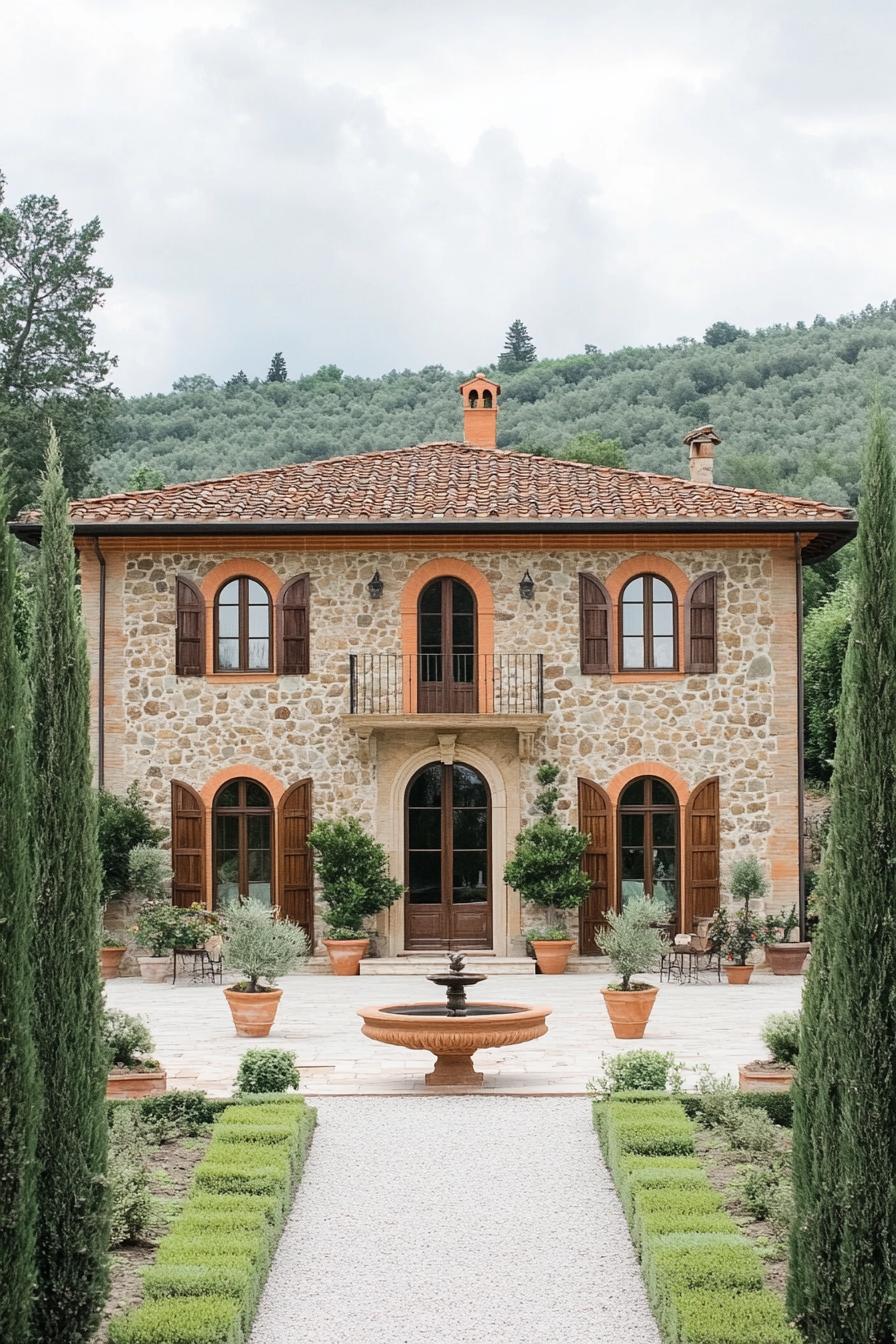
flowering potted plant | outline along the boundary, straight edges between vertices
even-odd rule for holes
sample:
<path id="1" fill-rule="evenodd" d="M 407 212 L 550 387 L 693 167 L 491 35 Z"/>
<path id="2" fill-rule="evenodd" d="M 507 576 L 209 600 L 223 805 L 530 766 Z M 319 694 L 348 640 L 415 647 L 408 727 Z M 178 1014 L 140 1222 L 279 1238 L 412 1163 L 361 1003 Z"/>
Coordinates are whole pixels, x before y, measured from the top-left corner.
<path id="1" fill-rule="evenodd" d="M 668 941 L 661 930 L 668 920 L 668 910 L 648 897 L 632 897 L 626 900 L 621 911 L 608 911 L 606 915 L 607 928 L 597 935 L 597 943 L 608 957 L 614 970 L 620 978 L 620 982 L 606 987 L 602 991 L 614 1034 L 618 1039 L 642 1038 L 658 992 L 658 988 L 633 977 L 658 969 L 662 956 L 668 947 Z"/>
<path id="2" fill-rule="evenodd" d="M 241 905 L 235 905 L 228 912 L 223 948 L 225 965 L 242 973 L 243 979 L 223 991 L 232 1015 L 237 1035 L 249 1037 L 268 1036 L 283 993 L 272 982 L 293 970 L 307 959 L 309 952 L 308 938 L 302 929 L 286 920 L 277 919 L 275 909 L 253 900 Z"/>
<path id="3" fill-rule="evenodd" d="M 803 967 L 811 946 L 809 942 L 791 941 L 791 936 L 798 928 L 799 922 L 795 905 L 785 916 L 782 912 L 771 913 L 766 916 L 761 940 L 764 945 L 766 960 L 774 975 L 798 975 L 802 973 Z"/>
<path id="4" fill-rule="evenodd" d="M 103 1035 L 109 1059 L 106 1095 L 109 1099 L 139 1098 L 166 1092 L 167 1074 L 152 1055 L 154 1043 L 146 1023 L 140 1018 L 121 1011 L 106 1010 L 104 1015 Z"/>
<path id="5" fill-rule="evenodd" d="M 560 822 L 556 815 L 558 766 L 545 762 L 538 769 L 536 778 L 541 788 L 535 799 L 535 806 L 541 816 L 518 834 L 514 855 L 505 865 L 504 880 L 519 892 L 523 900 L 543 907 L 548 912 L 548 928 L 528 930 L 526 937 L 531 945 L 540 971 L 544 974 L 560 974 L 565 971 L 574 940 L 570 939 L 562 912 L 578 908 L 588 894 L 590 882 L 580 865 L 589 838 L 574 828 Z"/>
<path id="6" fill-rule="evenodd" d="M 759 944 L 764 928 L 763 922 L 752 912 L 751 903 L 764 897 L 769 886 L 756 857 L 750 856 L 734 863 L 731 870 L 730 887 L 732 898 L 740 905 L 733 915 L 726 909 L 718 909 L 709 927 L 709 936 L 727 958 L 722 966 L 729 984 L 748 984 L 753 973 L 752 953 Z"/>
<path id="7" fill-rule="evenodd" d="M 365 921 L 393 904 L 403 893 L 403 885 L 389 876 L 386 850 L 353 818 L 319 822 L 308 834 L 308 845 L 315 851 L 315 862 L 321 885 L 321 898 L 328 911 L 325 920 L 329 936 L 323 940 L 334 975 L 359 975 L 360 963 L 369 946 L 369 936 L 365 929 Z"/>

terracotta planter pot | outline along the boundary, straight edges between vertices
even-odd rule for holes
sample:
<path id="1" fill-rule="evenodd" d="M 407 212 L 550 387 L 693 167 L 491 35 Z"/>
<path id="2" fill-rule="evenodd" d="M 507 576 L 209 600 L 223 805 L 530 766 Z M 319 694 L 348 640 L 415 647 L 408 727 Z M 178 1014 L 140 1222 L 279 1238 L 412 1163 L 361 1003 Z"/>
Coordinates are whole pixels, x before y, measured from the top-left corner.
<path id="1" fill-rule="evenodd" d="M 726 976 L 728 983 L 734 985 L 743 985 L 748 984 L 751 978 L 754 968 L 752 964 L 748 964 L 744 966 L 723 963 L 722 968 Z"/>
<path id="2" fill-rule="evenodd" d="M 163 957 L 138 956 L 137 960 L 140 968 L 141 978 L 150 983 L 162 983 L 171 972 L 171 958 L 167 956 Z"/>
<path id="3" fill-rule="evenodd" d="M 125 945 L 120 947 L 101 947 L 100 952 L 100 972 L 103 980 L 118 978 L 120 973 L 120 965 L 126 949 Z"/>
<path id="4" fill-rule="evenodd" d="M 263 1037 L 269 1035 L 282 995 L 282 989 L 270 989 L 254 993 L 225 988 L 223 992 L 230 1008 L 237 1035 L 245 1037 Z"/>
<path id="5" fill-rule="evenodd" d="M 360 974 L 359 966 L 369 946 L 369 938 L 350 940 L 322 940 L 327 951 L 333 974 L 339 976 L 354 976 Z"/>
<path id="6" fill-rule="evenodd" d="M 539 970 L 542 974 L 561 974 L 565 972 L 570 954 L 574 945 L 573 940 L 538 940 L 530 942 L 532 947 Z"/>
<path id="7" fill-rule="evenodd" d="M 765 949 L 765 953 L 767 964 L 775 975 L 798 975 L 802 973 L 805 961 L 811 949 L 811 944 L 807 942 L 769 943 Z"/>
<path id="8" fill-rule="evenodd" d="M 634 1039 L 643 1037 L 646 1025 L 651 1013 L 658 991 L 656 986 L 625 991 L 606 988 L 601 990 L 614 1034 L 618 1039 Z"/>
<path id="9" fill-rule="evenodd" d="M 165 1070 L 125 1070 L 110 1073 L 107 1078 L 106 1093 L 107 1099 L 136 1099 L 164 1093 L 167 1089 L 167 1075 Z"/>
<path id="10" fill-rule="evenodd" d="M 746 1092 L 789 1092 L 794 1076 L 794 1068 L 787 1066 L 776 1066 L 770 1063 L 766 1065 L 761 1061 L 739 1067 L 739 1090 Z"/>

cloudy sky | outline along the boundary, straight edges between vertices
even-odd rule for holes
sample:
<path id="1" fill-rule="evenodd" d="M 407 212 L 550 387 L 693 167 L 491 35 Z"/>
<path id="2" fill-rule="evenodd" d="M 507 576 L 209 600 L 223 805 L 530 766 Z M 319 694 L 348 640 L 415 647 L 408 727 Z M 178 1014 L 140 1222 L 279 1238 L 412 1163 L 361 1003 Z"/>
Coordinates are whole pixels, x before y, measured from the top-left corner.
<path id="1" fill-rule="evenodd" d="M 442 5 L 389 0 L 0 0 L 4 55 L 0 97 L 0 160 L 11 201 L 27 192 L 56 193 L 78 221 L 98 213 L 106 231 L 100 259 L 116 280 L 100 322 L 100 338 L 121 357 L 116 381 L 128 393 L 166 390 L 180 373 L 265 373 L 272 350 L 283 349 L 293 375 L 332 361 L 358 374 L 436 363 L 466 369 L 497 354 L 509 319 L 522 315 L 544 355 L 697 336 L 717 317 L 749 327 L 837 313 L 896 295 L 896 92 L 891 79 L 896 7 L 868 0 L 702 1 L 510 0 Z"/>

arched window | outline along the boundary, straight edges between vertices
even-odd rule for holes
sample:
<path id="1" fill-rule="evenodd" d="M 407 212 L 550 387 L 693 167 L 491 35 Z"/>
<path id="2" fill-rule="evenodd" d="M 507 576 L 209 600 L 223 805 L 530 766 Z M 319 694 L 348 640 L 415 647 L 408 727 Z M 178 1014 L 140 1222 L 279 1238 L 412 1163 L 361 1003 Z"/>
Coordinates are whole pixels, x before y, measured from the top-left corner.
<path id="1" fill-rule="evenodd" d="M 267 589 L 255 579 L 242 576 L 225 582 L 216 595 L 214 608 L 215 622 L 215 670 L 225 672 L 271 671 L 272 667 L 271 655 L 272 641 L 272 603 Z"/>
<path id="2" fill-rule="evenodd" d="M 667 783 L 651 776 L 633 781 L 624 789 L 619 801 L 619 882 L 621 907 L 632 897 L 649 896 L 668 910 L 670 925 L 677 925 L 679 878 L 679 846 L 678 803 L 675 793 Z"/>
<path id="3" fill-rule="evenodd" d="M 468 398 L 468 406 L 473 409 L 477 408 L 479 393 L 474 389 L 470 391 Z"/>
<path id="4" fill-rule="evenodd" d="M 631 579 L 622 591 L 620 630 L 620 665 L 622 670 L 674 670 L 677 665 L 676 604 L 674 591 L 666 581 L 654 575 L 646 574 Z"/>
<path id="5" fill-rule="evenodd" d="M 214 862 L 214 904 L 216 908 L 224 908 L 253 899 L 270 905 L 272 892 L 272 805 L 270 795 L 262 785 L 250 779 L 237 779 L 225 783 L 215 796 L 213 808 Z"/>
<path id="6" fill-rule="evenodd" d="M 482 398 L 482 405 L 484 409 L 488 409 L 492 408 L 493 402 L 493 393 L 487 389 L 483 391 Z"/>

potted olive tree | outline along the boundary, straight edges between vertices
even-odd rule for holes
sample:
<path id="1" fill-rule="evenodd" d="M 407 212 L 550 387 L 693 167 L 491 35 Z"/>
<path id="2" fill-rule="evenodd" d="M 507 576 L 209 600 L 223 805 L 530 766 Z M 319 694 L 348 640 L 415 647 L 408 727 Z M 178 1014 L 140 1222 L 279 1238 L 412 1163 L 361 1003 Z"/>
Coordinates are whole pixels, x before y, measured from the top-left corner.
<path id="1" fill-rule="evenodd" d="M 775 975 L 798 975 L 802 973 L 805 961 L 811 948 L 811 943 L 792 939 L 792 934 L 797 931 L 799 923 L 796 907 L 792 906 L 786 915 L 781 912 L 769 913 L 765 919 L 761 940 L 764 946 L 766 960 L 769 967 Z"/>
<path id="2" fill-rule="evenodd" d="M 668 910 L 647 897 L 630 897 L 625 902 L 621 911 L 608 911 L 606 915 L 607 928 L 597 935 L 596 942 L 609 959 L 613 969 L 620 978 L 619 983 L 607 986 L 602 992 L 614 1034 L 618 1039 L 642 1038 L 658 992 L 658 988 L 633 977 L 657 970 L 669 943 L 660 928 L 668 921 Z"/>
<path id="3" fill-rule="evenodd" d="M 308 835 L 308 845 L 314 850 L 317 873 L 321 884 L 321 898 L 327 909 L 325 920 L 329 936 L 323 939 L 334 975 L 346 976 L 359 974 L 360 963 L 369 946 L 369 936 L 365 929 L 365 921 L 392 905 L 403 893 L 404 887 L 389 875 L 387 857 L 383 846 L 367 833 L 355 817 L 317 823 Z"/>
<path id="4" fill-rule="evenodd" d="M 283 992 L 272 983 L 278 978 L 294 970 L 308 958 L 309 944 L 304 930 L 286 920 L 276 919 L 276 910 L 255 900 L 229 907 L 223 939 L 223 957 L 226 968 L 242 973 L 243 979 L 223 990 L 230 1009 L 237 1035 L 248 1037 L 268 1036 Z"/>
<path id="5" fill-rule="evenodd" d="M 735 862 L 732 866 L 729 885 L 732 897 L 738 907 L 733 914 L 723 908 L 717 911 L 710 925 L 709 933 L 714 944 L 718 946 L 727 959 L 722 966 L 729 984 L 743 985 L 749 983 L 753 971 L 752 954 L 758 945 L 763 931 L 762 921 L 754 914 L 750 903 L 764 898 L 768 888 L 768 884 L 757 859 L 752 855 Z"/>
<path id="6" fill-rule="evenodd" d="M 534 803 L 541 816 L 518 834 L 514 855 L 505 866 L 504 880 L 518 892 L 523 900 L 542 907 L 546 914 L 546 927 L 527 930 L 526 937 L 531 945 L 540 971 L 544 974 L 560 974 L 565 971 L 574 940 L 570 938 L 562 912 L 578 908 L 588 894 L 590 882 L 580 865 L 589 838 L 573 827 L 562 823 L 556 815 L 558 766 L 544 762 L 539 767 L 535 778 L 541 787 Z"/>

